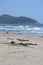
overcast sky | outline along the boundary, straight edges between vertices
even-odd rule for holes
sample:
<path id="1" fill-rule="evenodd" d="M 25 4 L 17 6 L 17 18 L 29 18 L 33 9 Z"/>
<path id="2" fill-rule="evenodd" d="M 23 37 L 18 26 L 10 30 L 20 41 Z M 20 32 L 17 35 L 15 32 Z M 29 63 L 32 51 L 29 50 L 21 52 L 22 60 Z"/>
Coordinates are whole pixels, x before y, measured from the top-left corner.
<path id="1" fill-rule="evenodd" d="M 42 23 L 43 23 L 43 0 L 0 0 L 0 15 L 7 14 L 14 16 L 18 16 L 16 17 L 20 16 L 23 16 L 32 18 Z"/>

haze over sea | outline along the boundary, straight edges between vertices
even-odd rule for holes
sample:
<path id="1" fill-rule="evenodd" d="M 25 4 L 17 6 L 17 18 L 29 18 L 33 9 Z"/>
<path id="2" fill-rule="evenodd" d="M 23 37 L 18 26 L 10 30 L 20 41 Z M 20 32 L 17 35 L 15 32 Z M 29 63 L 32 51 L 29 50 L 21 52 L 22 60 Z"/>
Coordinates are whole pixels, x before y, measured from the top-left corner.
<path id="1" fill-rule="evenodd" d="M 22 34 L 29 34 L 34 35 L 43 36 L 43 24 L 28 24 L 30 25 L 26 24 L 15 24 L 11 23 L 13 24 L 6 23 L 8 24 L 3 23 L 3 25 L 1 22 L 0 27 L 0 31 L 10 32 Z"/>

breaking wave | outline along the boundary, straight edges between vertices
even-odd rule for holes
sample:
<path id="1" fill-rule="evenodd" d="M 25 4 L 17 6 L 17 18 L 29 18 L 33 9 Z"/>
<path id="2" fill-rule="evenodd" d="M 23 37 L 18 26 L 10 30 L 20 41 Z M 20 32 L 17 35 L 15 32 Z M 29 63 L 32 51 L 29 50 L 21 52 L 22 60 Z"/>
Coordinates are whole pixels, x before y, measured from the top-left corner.
<path id="1" fill-rule="evenodd" d="M 5 24 L 7 25 L 0 25 L 0 31 L 5 31 L 18 33 L 26 34 L 39 35 L 43 35 L 43 25 L 42 27 L 40 26 L 36 26 L 24 25 L 9 25 Z"/>

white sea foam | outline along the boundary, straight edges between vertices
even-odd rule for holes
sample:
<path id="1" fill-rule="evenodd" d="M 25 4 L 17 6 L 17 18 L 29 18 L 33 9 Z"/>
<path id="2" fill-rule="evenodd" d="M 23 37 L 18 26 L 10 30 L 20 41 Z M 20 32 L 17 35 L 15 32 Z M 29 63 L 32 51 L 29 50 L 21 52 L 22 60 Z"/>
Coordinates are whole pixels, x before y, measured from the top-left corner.
<path id="1" fill-rule="evenodd" d="M 33 30 L 40 30 L 40 28 L 38 27 L 34 27 Z"/>
<path id="2" fill-rule="evenodd" d="M 7 25 L 2 25 L 1 27 L 0 25 L 0 30 L 11 31 L 12 32 L 21 33 L 25 34 L 23 33 L 28 34 L 34 34 L 32 33 L 37 34 L 35 33 L 39 34 L 43 34 L 43 27 L 34 27 L 26 25 L 25 26 L 23 25 L 17 25 L 19 26 L 15 25 L 9 25 L 11 26 Z"/>

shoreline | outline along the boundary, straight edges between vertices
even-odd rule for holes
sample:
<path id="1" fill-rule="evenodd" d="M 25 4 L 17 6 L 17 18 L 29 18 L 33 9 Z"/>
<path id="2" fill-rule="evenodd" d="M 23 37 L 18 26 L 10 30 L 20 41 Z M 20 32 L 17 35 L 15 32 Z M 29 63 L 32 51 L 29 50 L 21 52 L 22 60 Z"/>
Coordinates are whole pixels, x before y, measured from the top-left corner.
<path id="1" fill-rule="evenodd" d="M 4 31 L 0 31 L 0 33 L 11 34 L 23 35 L 29 36 L 38 37 L 43 37 L 43 35 L 38 35 L 26 34 L 20 33 L 12 32 Z"/>

